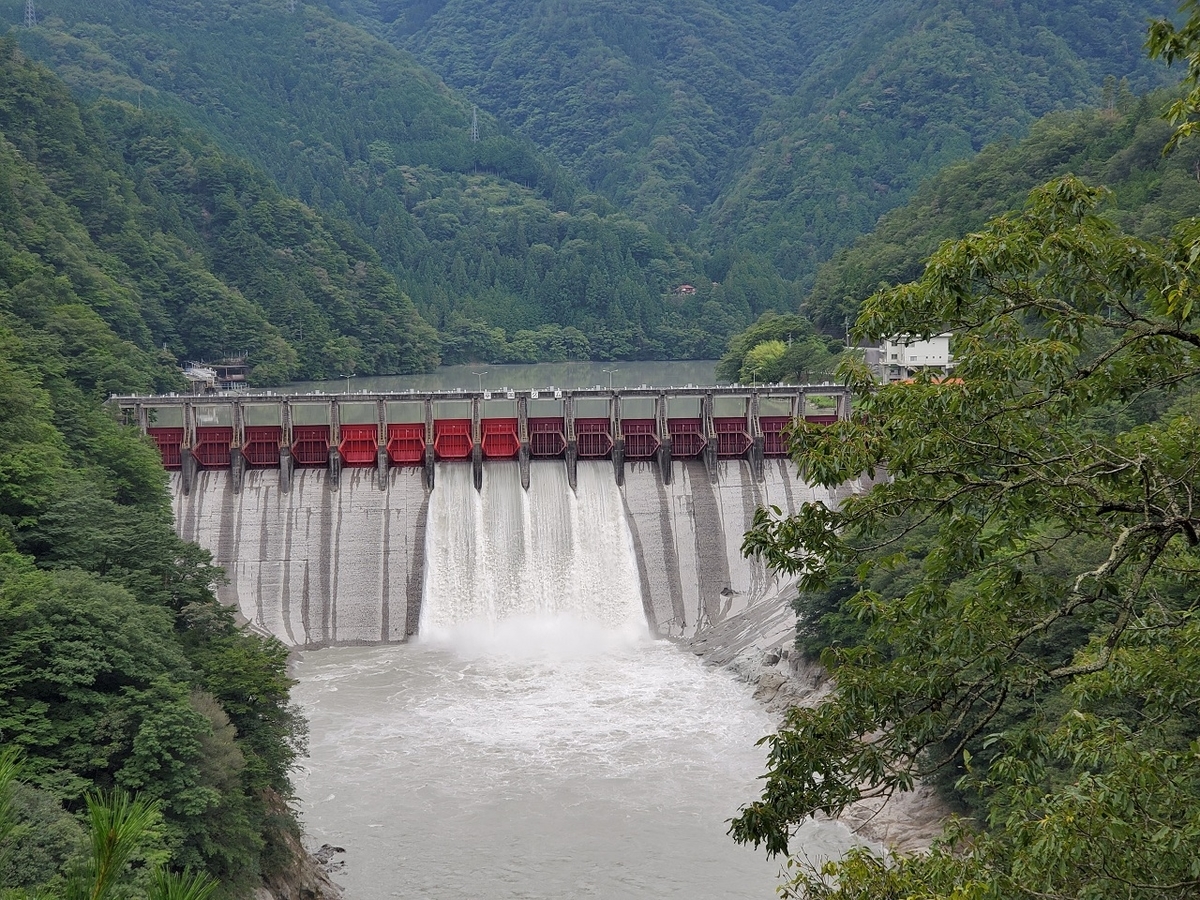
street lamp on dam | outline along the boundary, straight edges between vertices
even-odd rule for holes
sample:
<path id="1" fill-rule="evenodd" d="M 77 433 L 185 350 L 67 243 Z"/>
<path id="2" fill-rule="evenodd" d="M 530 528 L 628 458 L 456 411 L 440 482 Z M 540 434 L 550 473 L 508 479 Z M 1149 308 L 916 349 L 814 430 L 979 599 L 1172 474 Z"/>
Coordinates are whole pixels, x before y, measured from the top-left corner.
<path id="1" fill-rule="evenodd" d="M 478 392 L 482 394 L 482 377 L 488 373 L 488 369 L 480 372 L 472 372 L 472 374 L 476 375 L 478 379 Z"/>
<path id="2" fill-rule="evenodd" d="M 615 368 L 611 369 L 602 369 L 602 371 L 608 374 L 608 388 L 611 390 L 613 387 L 613 374 L 621 370 Z"/>

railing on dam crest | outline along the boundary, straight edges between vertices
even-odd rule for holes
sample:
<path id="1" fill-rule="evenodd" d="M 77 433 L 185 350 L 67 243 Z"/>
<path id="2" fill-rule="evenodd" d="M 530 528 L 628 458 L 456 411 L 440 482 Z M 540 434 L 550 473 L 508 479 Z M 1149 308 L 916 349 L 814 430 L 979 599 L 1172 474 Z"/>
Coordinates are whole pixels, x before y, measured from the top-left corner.
<path id="1" fill-rule="evenodd" d="M 199 470 L 230 470 L 237 491 L 246 469 L 279 469 L 281 488 L 289 491 L 294 468 L 327 468 L 333 487 L 343 467 L 374 467 L 384 488 L 390 467 L 420 467 L 431 489 L 437 461 L 471 462 L 476 486 L 481 486 L 484 460 L 518 460 L 523 485 L 528 488 L 530 460 L 563 459 L 573 488 L 577 460 L 611 459 L 618 483 L 623 483 L 625 462 L 656 463 L 666 484 L 671 483 L 673 460 L 703 460 L 715 481 L 721 460 L 746 459 L 760 479 L 764 459 L 788 456 L 784 429 L 795 419 L 828 423 L 849 415 L 849 389 L 827 385 L 647 389 L 528 390 L 278 395 L 273 393 L 188 396 L 115 397 L 111 402 L 126 423 L 140 427 L 158 446 L 165 468 L 182 472 L 183 489 L 188 492 Z"/>

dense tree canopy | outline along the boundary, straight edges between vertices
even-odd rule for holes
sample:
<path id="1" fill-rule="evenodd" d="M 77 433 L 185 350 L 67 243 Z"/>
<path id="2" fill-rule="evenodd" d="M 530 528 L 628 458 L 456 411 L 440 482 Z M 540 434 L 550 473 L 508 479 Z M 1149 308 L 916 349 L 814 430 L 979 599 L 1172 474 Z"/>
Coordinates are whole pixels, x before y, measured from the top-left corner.
<path id="1" fill-rule="evenodd" d="M 827 429 L 805 427 L 796 434 L 795 457 L 810 480 L 831 487 L 867 475 L 887 477 L 834 511 L 816 503 L 789 520 L 760 515 L 746 548 L 801 576 L 803 589 L 819 594 L 845 574 L 860 579 L 903 562 L 909 575 L 885 589 L 865 582 L 840 602 L 862 634 L 824 654 L 839 683 L 835 696 L 812 709 L 792 709 L 782 730 L 771 738 L 766 791 L 732 823 L 735 837 L 784 852 L 791 827 L 816 811 L 836 814 L 860 796 L 892 792 L 947 768 L 981 798 L 980 818 L 959 823 L 936 851 L 886 866 L 861 853 L 835 867 L 836 885 L 808 872 L 792 886 L 807 896 L 891 896 L 1038 897 L 1183 896 L 1200 886 L 1194 847 L 1200 839 L 1196 603 L 1199 581 L 1196 445 L 1200 334 L 1192 273 L 1200 235 L 1194 222 L 1183 222 L 1168 242 L 1148 242 L 1123 233 L 1100 214 L 1105 193 L 1066 176 L 1034 192 L 1024 212 L 1000 217 L 979 232 L 937 250 L 919 281 L 875 295 L 863 309 L 857 327 L 862 337 L 953 332 L 957 379 L 875 387 L 865 370 L 846 369 L 860 398 L 853 420 Z M 916 566 L 895 555 L 914 528 L 924 529 L 924 554 Z"/>
<path id="2" fill-rule="evenodd" d="M 326 221 L 298 201 L 286 199 L 267 177 L 165 116 L 107 100 L 93 107 L 79 106 L 59 80 L 23 57 L 12 38 L 0 38 L 0 126 L 8 142 L 1 147 L 0 285 L 14 314 L 62 352 L 68 375 L 102 397 L 119 388 L 144 392 L 178 387 L 177 362 L 247 354 L 260 385 L 341 372 L 346 366 L 372 372 L 420 371 L 438 362 L 437 339 L 370 247 L 340 223 Z"/>
<path id="3" fill-rule="evenodd" d="M 277 332 L 239 348 L 231 338 L 248 330 L 232 322 L 229 299 L 210 289 L 205 298 L 207 329 L 189 320 L 207 348 L 218 342 L 228 351 L 247 349 L 263 361 L 258 382 L 287 370 L 306 378 L 345 371 L 375 375 L 420 370 L 437 362 L 439 347 L 424 322 L 446 335 L 446 361 L 553 359 L 562 345 L 582 359 L 711 356 L 750 316 L 704 318 L 669 299 L 675 286 L 702 280 L 698 256 L 579 184 L 485 112 L 478 113 L 478 141 L 471 140 L 472 107 L 402 52 L 318 6 L 300 3 L 294 15 L 270 0 L 190 6 L 169 0 L 148 4 L 65 0 L 46 13 L 40 27 L 20 33 L 24 47 L 49 63 L 83 99 L 108 98 L 99 106 L 138 182 L 138 194 L 188 246 L 202 240 L 216 274 L 259 308 Z M 530 341 L 525 334 L 545 327 L 586 333 L 587 340 Z M 483 329 L 492 337 L 481 343 L 470 337 Z"/>
<path id="4" fill-rule="evenodd" d="M 1020 208 L 1030 189 L 1066 172 L 1104 184 L 1112 193 L 1105 214 L 1132 234 L 1145 238 L 1163 238 L 1200 204 L 1200 184 L 1195 175 L 1200 146 L 1188 142 L 1166 157 L 1161 153 L 1172 132 L 1159 114 L 1170 98 L 1165 91 L 1138 98 L 1115 87 L 1097 108 L 1068 113 L 1052 113 L 1034 124 L 1025 138 L 992 143 L 972 159 L 948 167 L 920 187 L 910 202 L 884 216 L 872 232 L 839 252 L 818 270 L 812 290 L 805 297 L 800 308 L 819 328 L 836 333 L 855 320 L 861 302 L 881 288 L 919 278 L 925 260 L 942 241 L 970 232 L 1002 212 Z"/>
<path id="5" fill-rule="evenodd" d="M 372 0 L 347 1 L 454 86 L 546 149 L 593 188 L 620 203 L 657 230 L 677 239 L 698 228 L 710 251 L 760 257 L 787 280 L 809 285 L 814 269 L 833 250 L 872 228 L 879 214 L 904 202 L 921 180 L 1002 135 L 1015 135 L 1050 110 L 1095 101 L 1104 77 L 1127 78 L 1138 92 L 1164 76 L 1140 51 L 1146 16 L 1170 12 L 1174 3 L 1115 0 L 996 3 L 932 0 L 916 2 L 711 2 L 606 0 L 582 4 L 532 0 L 457 0 L 415 4 Z"/>
<path id="6" fill-rule="evenodd" d="M 142 851 L 173 872 L 189 868 L 217 879 L 224 897 L 242 896 L 287 863 L 295 822 L 287 807 L 290 767 L 303 742 L 303 725 L 290 705 L 286 649 L 239 629 L 212 591 L 221 576 L 206 553 L 175 535 L 159 453 L 136 430 L 123 428 L 99 404 L 108 394 L 174 389 L 179 383 L 175 357 L 154 347 L 176 315 L 165 290 L 148 290 L 154 279 L 176 264 L 193 276 L 183 291 L 206 289 L 240 296 L 184 253 L 180 242 L 157 230 L 120 166 L 86 146 L 104 134 L 42 68 L 27 64 L 8 40 L 0 42 L 0 116 L 6 136 L 0 151 L 0 393 L 0 743 L 21 750 L 25 781 L 14 803 L 21 828 L 0 837 L 0 893 L 11 889 L 58 897 L 71 886 L 59 878 L 80 844 L 70 814 L 83 812 L 96 791 L 122 791 L 159 812 Z M 122 256 L 108 251 L 113 244 L 138 247 Z"/>
<path id="7" fill-rule="evenodd" d="M 824 381 L 832 376 L 844 347 L 839 340 L 826 338 L 815 333 L 809 321 L 801 316 L 764 313 L 754 324 L 731 339 L 729 347 L 718 363 L 716 373 L 717 379 L 731 382 L 750 383 L 755 381 L 769 383 Z"/>
<path id="8" fill-rule="evenodd" d="M 229 896 L 239 895 L 287 859 L 282 830 L 295 827 L 273 798 L 290 796 L 289 770 L 303 739 L 302 724 L 289 704 L 286 649 L 240 630 L 211 590 L 219 575 L 205 552 L 175 536 L 165 490 L 165 477 L 155 450 L 136 434 L 123 429 L 71 380 L 55 346 L 25 341 L 5 324 L 14 324 L 10 313 L 1 313 L 0 333 L 6 352 L 0 365 L 0 430 L 11 441 L 0 463 L 0 685 L 0 735 L 5 746 L 23 750 L 25 778 L 44 798 L 26 803 L 29 812 L 57 803 L 78 811 L 95 789 L 122 789 L 158 806 L 162 823 L 153 845 L 165 864 L 209 873 Z M 31 887 L 36 879 L 24 865 L 0 869 L 0 886 Z M 28 845 L 46 836 L 27 829 L 23 839 L 0 850 L 24 859 Z M 33 860 L 58 852 L 48 848 L 31 853 Z"/>

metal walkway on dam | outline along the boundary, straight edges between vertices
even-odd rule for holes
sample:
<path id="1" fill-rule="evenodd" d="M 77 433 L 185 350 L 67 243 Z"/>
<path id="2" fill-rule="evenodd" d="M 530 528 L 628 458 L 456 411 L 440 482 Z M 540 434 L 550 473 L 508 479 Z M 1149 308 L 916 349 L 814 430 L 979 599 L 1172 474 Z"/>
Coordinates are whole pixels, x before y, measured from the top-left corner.
<path id="1" fill-rule="evenodd" d="M 111 400 L 125 423 L 138 426 L 157 444 L 166 469 L 181 472 L 183 491 L 188 492 L 200 471 L 230 471 L 237 492 L 247 469 L 278 469 L 281 489 L 289 490 L 295 469 L 325 469 L 335 490 L 342 468 L 375 468 L 381 490 L 391 467 L 415 467 L 423 470 L 426 488 L 432 488 L 436 462 L 457 461 L 473 464 L 475 487 L 480 488 L 484 460 L 518 460 L 523 488 L 529 489 L 530 460 L 563 459 L 573 488 L 579 460 L 611 460 L 618 485 L 624 483 L 625 462 L 653 462 L 666 485 L 672 482 L 674 461 L 703 461 L 715 481 L 720 460 L 746 460 L 760 481 L 764 460 L 787 457 L 785 429 L 794 419 L 828 423 L 849 415 L 850 395 L 845 386 L 827 385 L 642 389 L 525 390 L 304 394 L 242 393 L 208 396 L 124 396 Z"/>

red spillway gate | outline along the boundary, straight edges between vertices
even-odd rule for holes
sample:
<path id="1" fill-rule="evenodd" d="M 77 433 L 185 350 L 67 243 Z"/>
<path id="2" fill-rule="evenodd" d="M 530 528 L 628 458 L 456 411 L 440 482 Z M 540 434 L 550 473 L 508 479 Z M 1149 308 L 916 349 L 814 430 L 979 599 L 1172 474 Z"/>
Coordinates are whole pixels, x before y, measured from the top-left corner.
<path id="1" fill-rule="evenodd" d="M 252 426 L 246 425 L 244 431 L 243 458 L 251 468 L 278 468 L 280 461 L 280 451 L 282 443 L 282 427 L 277 425 L 269 426 Z"/>
<path id="2" fill-rule="evenodd" d="M 530 438 L 530 453 L 533 458 L 555 458 L 561 456 L 566 451 L 567 442 L 565 434 L 564 419 L 560 417 L 529 418 L 528 423 Z"/>
<path id="3" fill-rule="evenodd" d="M 328 465 L 330 444 L 330 429 L 328 425 L 293 425 L 292 457 L 295 464 L 302 467 L 316 467 Z"/>
<path id="4" fill-rule="evenodd" d="M 372 466 L 376 464 L 378 449 L 378 426 L 373 424 L 345 424 L 341 426 L 338 451 L 347 466 L 356 467 Z"/>
<path id="5" fill-rule="evenodd" d="M 390 461 L 396 465 L 419 465 L 424 464 L 426 444 L 424 423 L 410 423 L 406 424 L 387 424 L 387 450 Z"/>
<path id="6" fill-rule="evenodd" d="M 487 418 L 481 420 L 481 427 L 482 433 L 481 444 L 484 457 L 495 459 L 510 459 L 517 456 L 520 448 L 520 442 L 518 434 L 518 418 Z"/>
<path id="7" fill-rule="evenodd" d="M 816 424 L 829 425 L 838 422 L 838 417 L 836 413 L 828 414 L 809 414 L 805 416 L 805 421 Z"/>
<path id="8" fill-rule="evenodd" d="M 654 419 L 622 419 L 620 425 L 625 444 L 625 459 L 630 460 L 648 460 L 653 458 L 660 446 L 660 441 L 656 433 L 656 424 Z"/>
<path id="9" fill-rule="evenodd" d="M 575 420 L 575 428 L 577 447 L 577 453 L 580 458 L 602 458 L 607 456 L 611 453 L 614 444 L 610 429 L 610 420 L 606 418 L 584 418 Z"/>
<path id="10" fill-rule="evenodd" d="M 162 458 L 164 468 L 168 470 L 179 470 L 182 466 L 182 446 L 184 438 L 184 429 L 180 427 L 149 427 L 147 432 L 157 446 Z"/>
<path id="11" fill-rule="evenodd" d="M 434 449 L 438 459 L 469 459 L 472 453 L 473 445 L 471 433 L 471 419 L 441 419 L 434 422 Z"/>
<path id="12" fill-rule="evenodd" d="M 746 420 L 740 416 L 736 418 L 714 418 L 713 422 L 717 440 L 718 458 L 735 458 L 743 456 L 753 443 L 746 429 Z"/>
<path id="13" fill-rule="evenodd" d="M 668 422 L 668 433 L 672 440 L 672 457 L 677 458 L 693 458 L 700 455 L 707 444 L 707 438 L 704 434 L 702 420 L 698 418 L 670 418 Z"/>
<path id="14" fill-rule="evenodd" d="M 762 416 L 759 420 L 763 436 L 763 452 L 765 457 L 785 457 L 789 456 L 785 431 L 792 420 L 790 416 Z"/>
<path id="15" fill-rule="evenodd" d="M 233 437 L 233 427 L 221 426 L 196 427 L 196 441 L 193 450 L 194 458 L 201 467 L 207 469 L 229 468 L 231 463 L 231 448 Z"/>

